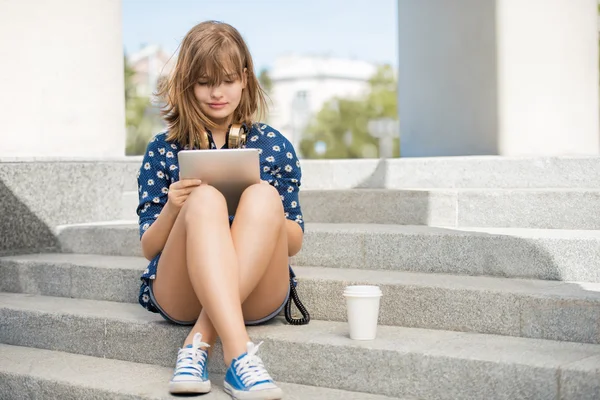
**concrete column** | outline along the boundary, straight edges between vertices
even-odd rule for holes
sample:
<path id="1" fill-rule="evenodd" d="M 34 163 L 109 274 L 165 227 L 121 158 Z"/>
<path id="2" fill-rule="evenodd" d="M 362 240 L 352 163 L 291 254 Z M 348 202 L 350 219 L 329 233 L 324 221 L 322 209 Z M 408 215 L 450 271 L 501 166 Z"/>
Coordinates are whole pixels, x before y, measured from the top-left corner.
<path id="1" fill-rule="evenodd" d="M 598 86 L 598 29 L 596 0 L 398 0 L 399 76 L 399 107 L 402 156 L 507 155 L 537 155 L 598 154 L 600 150 Z"/>
<path id="2" fill-rule="evenodd" d="M 0 0 L 0 150 L 0 157 L 111 157 L 124 155 L 125 143 L 125 121 L 121 8 L 121 0 Z"/>

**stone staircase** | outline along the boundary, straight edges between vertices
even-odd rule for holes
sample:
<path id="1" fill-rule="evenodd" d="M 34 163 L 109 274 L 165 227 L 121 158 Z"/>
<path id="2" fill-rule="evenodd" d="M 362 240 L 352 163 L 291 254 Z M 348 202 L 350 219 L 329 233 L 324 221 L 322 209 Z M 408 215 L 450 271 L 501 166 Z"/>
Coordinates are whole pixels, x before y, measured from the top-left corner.
<path id="1" fill-rule="evenodd" d="M 307 223 L 303 251 L 291 260 L 299 278 L 299 294 L 314 318 L 308 326 L 289 326 L 282 320 L 249 330 L 253 341 L 264 341 L 260 353 L 273 376 L 283 385 L 287 399 L 537 399 L 600 400 L 600 159 L 553 160 L 499 160 L 501 167 L 487 168 L 479 158 L 399 160 L 375 177 L 389 189 L 317 188 L 303 191 L 301 203 Z M 129 186 L 123 195 L 121 221 L 62 225 L 56 230 L 61 252 L 0 257 L 0 399 L 164 399 L 177 350 L 189 329 L 168 324 L 159 316 L 146 312 L 136 302 L 140 273 L 147 263 L 141 256 L 134 211 L 137 198 Z M 348 336 L 342 287 L 352 283 L 380 284 L 383 294 L 377 340 L 367 342 L 351 341 Z M 228 399 L 219 387 L 224 369 L 218 344 L 210 368 L 215 390 L 201 399 Z M 409 171 L 420 171 L 421 177 L 398 179 Z M 344 174 L 338 165 L 327 173 Z"/>

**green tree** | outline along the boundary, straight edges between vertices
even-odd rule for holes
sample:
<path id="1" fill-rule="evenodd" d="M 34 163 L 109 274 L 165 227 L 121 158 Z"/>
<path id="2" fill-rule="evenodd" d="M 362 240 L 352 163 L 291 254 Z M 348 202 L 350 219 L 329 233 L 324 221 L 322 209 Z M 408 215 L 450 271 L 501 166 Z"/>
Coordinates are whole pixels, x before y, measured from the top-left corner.
<path id="1" fill-rule="evenodd" d="M 133 80 L 135 72 L 130 66 L 125 56 L 124 61 L 124 73 L 126 112 L 126 155 L 138 155 L 143 154 L 150 139 L 158 130 L 162 128 L 161 119 L 156 107 L 152 105 L 149 98 L 145 96 L 140 96 L 136 93 L 136 89 Z"/>
<path id="2" fill-rule="evenodd" d="M 301 154 L 306 158 L 356 158 L 379 157 L 378 139 L 371 136 L 367 128 L 369 120 L 380 118 L 390 118 L 397 119 L 397 86 L 393 68 L 388 65 L 380 66 L 370 81 L 370 91 L 364 98 L 354 99 L 335 98 L 325 104 L 323 108 L 309 124 L 300 145 Z M 399 156 L 399 139 L 394 139 L 394 156 Z M 316 146 L 319 142 L 326 147 L 324 152 L 318 152 Z"/>
<path id="3" fill-rule="evenodd" d="M 273 85 L 273 83 L 269 73 L 268 69 L 264 68 L 260 71 L 258 78 L 260 84 L 264 90 L 268 93 L 270 93 L 272 89 Z"/>

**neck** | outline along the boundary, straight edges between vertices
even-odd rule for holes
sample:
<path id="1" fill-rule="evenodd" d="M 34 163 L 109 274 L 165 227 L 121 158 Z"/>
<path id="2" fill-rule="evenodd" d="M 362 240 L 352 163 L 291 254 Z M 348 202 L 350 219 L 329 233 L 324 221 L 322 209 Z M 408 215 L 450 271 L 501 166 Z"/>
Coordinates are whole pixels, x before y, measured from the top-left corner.
<path id="1" fill-rule="evenodd" d="M 226 133 L 227 130 L 230 124 L 231 124 L 232 116 L 223 119 L 217 120 L 213 120 L 213 122 L 217 125 L 212 129 L 211 130 L 214 135 L 215 134 L 222 134 Z"/>

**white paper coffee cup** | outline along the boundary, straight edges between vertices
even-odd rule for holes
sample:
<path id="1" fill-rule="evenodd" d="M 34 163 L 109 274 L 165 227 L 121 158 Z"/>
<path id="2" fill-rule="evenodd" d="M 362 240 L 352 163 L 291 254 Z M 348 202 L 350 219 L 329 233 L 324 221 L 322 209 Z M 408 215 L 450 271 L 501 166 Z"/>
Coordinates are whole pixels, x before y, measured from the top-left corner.
<path id="1" fill-rule="evenodd" d="M 373 340 L 376 336 L 380 304 L 380 300 L 382 293 L 378 286 L 363 285 L 347 286 L 344 292 L 347 306 L 347 315 L 349 327 L 349 335 L 352 340 Z"/>

